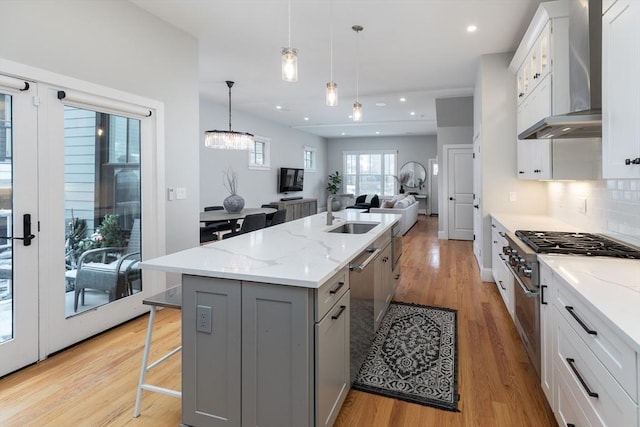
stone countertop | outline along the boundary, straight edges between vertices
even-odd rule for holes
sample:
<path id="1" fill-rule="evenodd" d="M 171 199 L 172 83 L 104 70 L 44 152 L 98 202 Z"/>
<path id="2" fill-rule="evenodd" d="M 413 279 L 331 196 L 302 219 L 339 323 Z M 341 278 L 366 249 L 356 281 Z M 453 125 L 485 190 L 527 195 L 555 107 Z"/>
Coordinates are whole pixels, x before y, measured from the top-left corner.
<path id="1" fill-rule="evenodd" d="M 623 336 L 628 338 L 628 343 L 640 354 L 640 260 L 614 258 L 559 255 L 538 255 L 540 262 L 547 264 L 564 282 L 573 288 L 592 306 L 613 324 Z"/>
<path id="2" fill-rule="evenodd" d="M 347 265 L 351 260 L 368 247 L 381 235 L 400 219 L 402 215 L 392 214 L 373 214 L 345 211 L 334 212 L 335 219 L 332 226 L 326 226 L 326 213 L 321 213 L 257 231 L 141 262 L 141 268 L 175 273 L 314 288 L 318 288 L 334 274 Z M 351 221 L 380 223 L 365 234 L 353 234 L 331 233 L 326 231 Z"/>
<path id="3" fill-rule="evenodd" d="M 509 232 L 513 233 L 517 230 L 546 231 L 583 231 L 572 225 L 548 216 L 540 215 L 502 214 L 504 213 L 490 213 L 491 217 L 493 218 L 506 228 Z"/>

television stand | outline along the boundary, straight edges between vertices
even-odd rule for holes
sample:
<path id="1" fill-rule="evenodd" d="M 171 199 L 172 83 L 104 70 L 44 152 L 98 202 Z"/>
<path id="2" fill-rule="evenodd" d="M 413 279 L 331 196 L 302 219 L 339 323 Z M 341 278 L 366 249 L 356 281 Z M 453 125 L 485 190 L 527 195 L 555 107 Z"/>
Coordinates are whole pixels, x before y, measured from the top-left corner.
<path id="1" fill-rule="evenodd" d="M 277 205 L 279 210 L 286 209 L 286 221 L 291 221 L 308 216 L 317 214 L 317 199 L 298 197 L 290 197 L 286 198 L 282 198 L 280 201 L 272 202 L 272 204 Z"/>

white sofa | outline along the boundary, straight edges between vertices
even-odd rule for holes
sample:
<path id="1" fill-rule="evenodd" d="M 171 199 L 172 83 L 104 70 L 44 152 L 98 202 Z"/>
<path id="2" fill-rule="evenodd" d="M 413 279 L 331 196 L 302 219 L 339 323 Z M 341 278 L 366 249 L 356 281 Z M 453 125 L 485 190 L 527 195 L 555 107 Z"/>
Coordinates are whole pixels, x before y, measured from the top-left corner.
<path id="1" fill-rule="evenodd" d="M 418 210 L 419 202 L 412 196 L 398 195 L 387 201 L 381 201 L 381 208 L 371 208 L 369 212 L 372 213 L 383 213 L 402 214 L 402 217 L 400 221 L 401 231 L 403 235 L 407 233 L 412 226 L 417 222 L 418 216 Z M 392 204 L 394 207 L 384 207 Z"/>

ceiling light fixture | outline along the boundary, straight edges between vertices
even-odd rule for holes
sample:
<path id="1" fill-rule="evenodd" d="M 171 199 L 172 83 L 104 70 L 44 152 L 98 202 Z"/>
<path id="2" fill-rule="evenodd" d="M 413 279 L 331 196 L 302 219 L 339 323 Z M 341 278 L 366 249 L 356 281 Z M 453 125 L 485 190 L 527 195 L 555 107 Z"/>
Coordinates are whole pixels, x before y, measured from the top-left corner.
<path id="1" fill-rule="evenodd" d="M 326 106 L 336 106 L 338 103 L 338 90 L 337 83 L 333 81 L 333 33 L 332 10 L 332 3 L 330 0 L 330 80 L 326 86 Z"/>
<path id="2" fill-rule="evenodd" d="M 402 97 L 401 99 L 400 97 L 400 102 L 406 102 L 406 98 Z"/>
<path id="3" fill-rule="evenodd" d="M 359 32 L 363 30 L 363 27 L 359 25 L 355 25 L 351 27 L 356 33 L 356 101 L 353 106 L 353 121 L 355 122 L 362 121 L 363 115 L 362 109 L 362 105 L 359 101 L 359 43 L 358 45 L 359 38 Z"/>
<path id="4" fill-rule="evenodd" d="M 476 31 L 477 30 L 477 26 L 475 25 L 469 25 L 467 28 L 467 32 L 472 33 Z"/>
<path id="5" fill-rule="evenodd" d="M 252 149 L 254 145 L 254 135 L 249 133 L 232 131 L 231 128 L 231 88 L 235 83 L 232 81 L 226 81 L 229 91 L 229 131 L 215 130 L 210 130 L 205 132 L 205 146 L 210 148 L 221 149 L 226 149 L 245 150 Z"/>
<path id="6" fill-rule="evenodd" d="M 298 79 L 298 63 L 297 59 L 298 49 L 291 47 L 291 0 L 288 0 L 288 47 L 283 47 L 281 51 L 282 57 L 282 80 L 289 82 L 296 82 Z"/>

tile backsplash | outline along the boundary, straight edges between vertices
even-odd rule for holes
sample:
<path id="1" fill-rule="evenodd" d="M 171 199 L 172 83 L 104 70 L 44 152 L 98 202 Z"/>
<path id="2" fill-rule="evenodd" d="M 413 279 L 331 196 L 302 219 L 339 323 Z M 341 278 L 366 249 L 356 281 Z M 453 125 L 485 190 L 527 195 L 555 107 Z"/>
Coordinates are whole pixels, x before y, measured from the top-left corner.
<path id="1" fill-rule="evenodd" d="M 608 180 L 563 182 L 557 181 L 548 183 L 548 197 L 549 215 L 560 220 L 576 226 L 588 232 L 601 233 L 640 247 L 640 180 Z"/>

